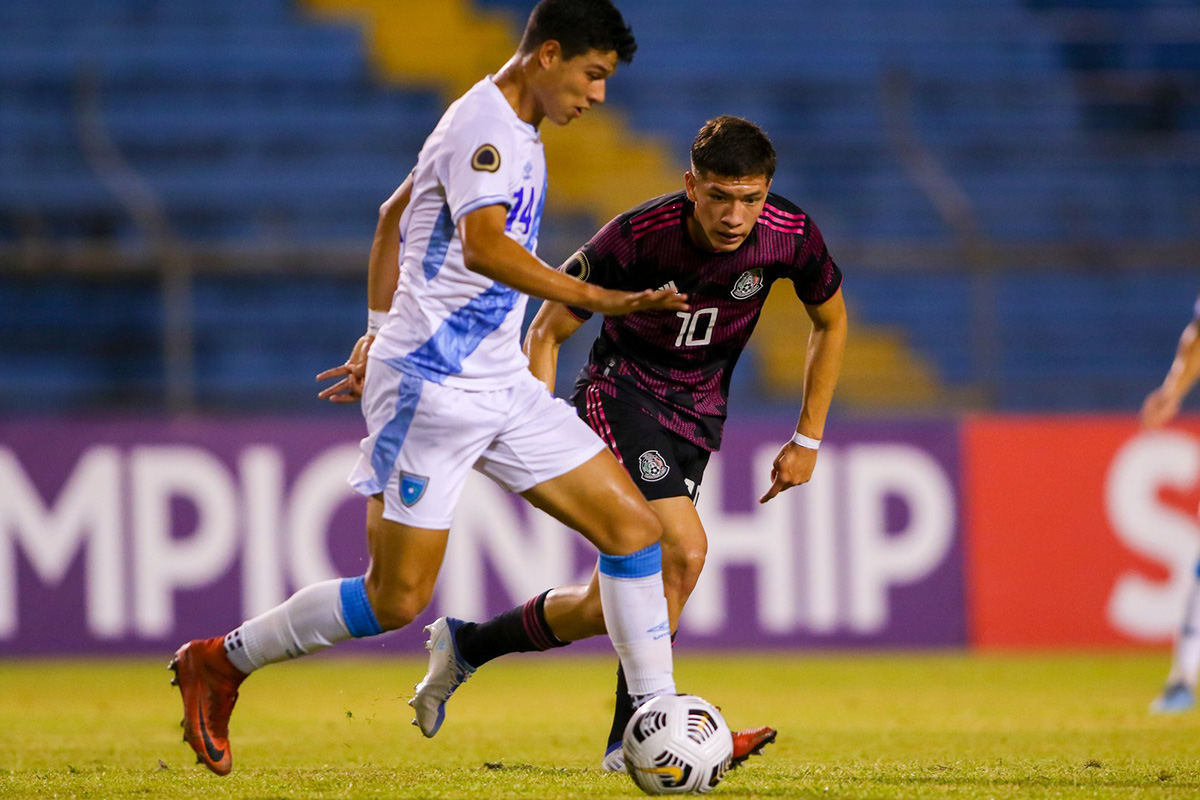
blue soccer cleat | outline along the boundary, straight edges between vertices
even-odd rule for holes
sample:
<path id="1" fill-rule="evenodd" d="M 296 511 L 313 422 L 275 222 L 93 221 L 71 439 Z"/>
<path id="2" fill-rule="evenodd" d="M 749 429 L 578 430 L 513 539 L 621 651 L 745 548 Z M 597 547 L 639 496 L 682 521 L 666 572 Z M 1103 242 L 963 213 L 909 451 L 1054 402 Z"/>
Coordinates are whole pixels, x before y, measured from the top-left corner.
<path id="1" fill-rule="evenodd" d="M 423 629 L 430 636 L 425 645 L 430 654 L 428 670 L 422 681 L 415 686 L 416 694 L 409 702 L 417 714 L 413 722 L 428 739 L 434 737 L 444 721 L 446 703 L 457 688 L 473 674 L 475 669 L 464 661 L 458 651 L 454 634 L 465 622 L 454 618 L 442 617 Z"/>
<path id="2" fill-rule="evenodd" d="M 1167 685 L 1160 696 L 1151 703 L 1150 710 L 1155 713 L 1167 714 L 1184 712 L 1193 709 L 1196 705 L 1196 698 L 1194 689 L 1181 682 Z"/>

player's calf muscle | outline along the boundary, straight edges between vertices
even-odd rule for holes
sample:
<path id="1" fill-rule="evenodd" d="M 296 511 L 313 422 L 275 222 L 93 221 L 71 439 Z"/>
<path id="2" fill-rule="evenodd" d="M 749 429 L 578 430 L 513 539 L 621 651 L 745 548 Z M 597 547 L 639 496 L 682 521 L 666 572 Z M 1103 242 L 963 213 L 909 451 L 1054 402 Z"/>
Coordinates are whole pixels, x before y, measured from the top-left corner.
<path id="1" fill-rule="evenodd" d="M 547 623 L 558 638 L 563 641 L 576 641 L 594 636 L 606 634 L 607 630 L 605 624 L 598 586 L 594 580 L 591 584 L 555 588 L 547 598 L 544 608 L 544 612 Z"/>
<path id="2" fill-rule="evenodd" d="M 706 554 L 702 551 L 698 552 L 689 550 L 673 551 L 664 545 L 663 550 L 663 576 L 664 586 L 668 599 L 678 603 L 679 608 L 683 606 L 694 589 L 704 566 Z"/>

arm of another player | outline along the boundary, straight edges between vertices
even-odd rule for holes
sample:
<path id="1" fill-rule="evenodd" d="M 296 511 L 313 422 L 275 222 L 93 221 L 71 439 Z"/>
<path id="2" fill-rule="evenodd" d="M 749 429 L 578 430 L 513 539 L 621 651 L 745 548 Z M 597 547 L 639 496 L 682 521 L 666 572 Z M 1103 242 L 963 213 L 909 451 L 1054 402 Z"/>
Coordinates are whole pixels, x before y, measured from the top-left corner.
<path id="1" fill-rule="evenodd" d="M 368 262 L 368 312 L 387 314 L 399 279 L 400 219 L 410 201 L 413 180 L 411 173 L 380 208 L 377 226 Z M 318 381 L 338 379 L 335 383 L 322 390 L 317 397 L 342 404 L 355 402 L 360 398 L 369 348 L 374 340 L 374 332 L 369 324 L 368 333 L 358 339 L 346 363 L 316 375 Z"/>
<path id="2" fill-rule="evenodd" d="M 819 441 L 823 434 L 826 419 L 839 373 L 848 329 L 848 321 L 843 297 L 840 288 L 831 298 L 820 305 L 805 305 L 805 309 L 814 325 L 809 338 L 803 392 L 803 404 L 796 432 L 802 436 Z M 811 477 L 815 467 L 818 450 L 789 441 L 782 447 L 773 463 L 771 475 L 772 486 L 760 499 L 760 503 L 765 503 L 787 488 L 806 483 Z"/>
<path id="3" fill-rule="evenodd" d="M 499 203 L 474 210 L 465 215 L 459 223 L 458 229 L 463 248 L 464 262 L 467 268 L 531 296 L 588 309 L 608 315 L 623 315 L 637 311 L 659 309 L 679 311 L 687 309 L 687 297 L 670 289 L 629 292 L 605 289 L 582 281 L 551 268 L 505 234 L 507 208 Z"/>
<path id="4" fill-rule="evenodd" d="M 1196 317 L 1184 330 L 1180 338 L 1174 360 L 1162 384 L 1147 396 L 1142 407 L 1141 417 L 1143 425 L 1148 428 L 1160 427 L 1175 417 L 1184 398 L 1200 376 L 1200 313 Z M 1196 312 L 1200 312 L 1200 300 L 1198 299 Z"/>
<path id="5" fill-rule="evenodd" d="M 563 304 L 551 301 L 545 301 L 537 313 L 528 330 L 524 344 L 524 350 L 528 358 L 532 374 L 547 386 L 550 392 L 554 394 L 556 383 L 557 361 L 561 345 L 582 326 L 583 322 L 571 313 Z"/>

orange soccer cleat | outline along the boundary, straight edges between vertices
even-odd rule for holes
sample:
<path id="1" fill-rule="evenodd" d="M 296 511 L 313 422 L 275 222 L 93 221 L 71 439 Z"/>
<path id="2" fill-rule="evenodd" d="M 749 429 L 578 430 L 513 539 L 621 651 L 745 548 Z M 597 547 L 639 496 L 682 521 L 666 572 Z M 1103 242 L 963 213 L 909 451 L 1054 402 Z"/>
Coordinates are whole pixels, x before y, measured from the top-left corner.
<path id="1" fill-rule="evenodd" d="M 731 763 L 731 768 L 737 767 L 754 755 L 761 755 L 762 750 L 768 745 L 774 742 L 777 736 L 777 731 L 770 727 L 765 726 L 732 732 L 733 748 Z"/>
<path id="2" fill-rule="evenodd" d="M 184 705 L 183 738 L 197 754 L 197 763 L 202 763 L 219 776 L 228 775 L 232 768 L 232 754 L 228 736 L 228 722 L 238 696 L 238 687 L 246 675 L 230 664 L 224 650 L 223 636 L 204 640 L 192 640 L 178 649 L 168 667 L 176 673 L 170 683 L 179 687 Z"/>

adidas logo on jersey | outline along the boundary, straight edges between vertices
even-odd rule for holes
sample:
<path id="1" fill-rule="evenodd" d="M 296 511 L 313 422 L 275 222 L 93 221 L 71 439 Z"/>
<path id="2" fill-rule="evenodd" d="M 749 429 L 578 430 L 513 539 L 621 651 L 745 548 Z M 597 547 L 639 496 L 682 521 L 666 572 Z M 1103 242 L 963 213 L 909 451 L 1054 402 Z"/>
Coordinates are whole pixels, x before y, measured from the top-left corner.
<path id="1" fill-rule="evenodd" d="M 670 289 L 674 291 L 678 292 L 678 288 L 673 280 L 659 287 L 656 291 L 660 291 L 666 289 Z"/>

